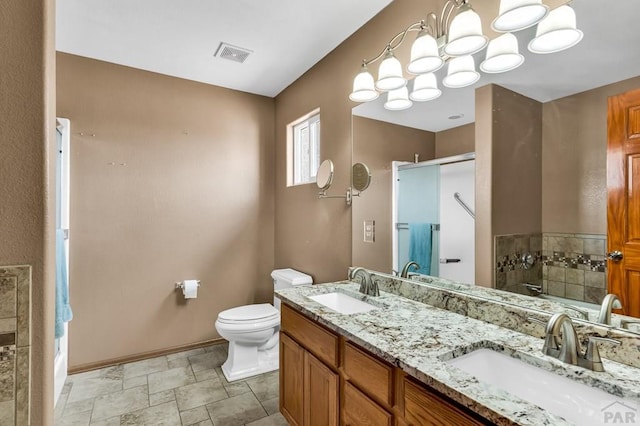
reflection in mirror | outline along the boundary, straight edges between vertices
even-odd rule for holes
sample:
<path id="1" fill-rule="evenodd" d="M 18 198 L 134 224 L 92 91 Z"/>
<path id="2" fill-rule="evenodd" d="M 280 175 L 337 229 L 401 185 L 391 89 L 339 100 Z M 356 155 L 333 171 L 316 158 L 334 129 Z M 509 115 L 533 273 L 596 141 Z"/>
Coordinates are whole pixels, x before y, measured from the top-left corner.
<path id="1" fill-rule="evenodd" d="M 329 189 L 333 180 L 334 168 L 332 160 L 326 158 L 321 164 L 317 171 L 316 178 L 316 183 L 319 189 L 324 193 L 328 189 Z"/>
<path id="2" fill-rule="evenodd" d="M 369 186 L 371 182 L 371 174 L 369 168 L 365 164 L 361 163 L 357 163 L 352 166 L 353 182 L 352 184 L 354 189 L 360 192 L 366 190 Z"/>
<path id="3" fill-rule="evenodd" d="M 608 14 L 616 17 L 615 22 L 602 19 L 602 3 L 585 0 L 574 0 L 571 4 L 576 13 L 578 24 L 584 33 L 584 39 L 569 51 L 548 55 L 531 55 L 522 40 L 530 39 L 534 28 L 516 33 L 525 62 L 513 72 L 496 75 L 483 74 L 478 83 L 466 89 L 442 88 L 442 96 L 431 102 L 415 102 L 411 109 L 404 111 L 384 110 L 384 98 L 355 107 L 352 115 L 353 161 L 364 161 L 370 166 L 374 184 L 352 209 L 352 264 L 387 272 L 399 268 L 393 264 L 393 227 L 398 221 L 393 212 L 394 189 L 392 183 L 393 161 L 412 162 L 415 154 L 426 160 L 476 151 L 476 274 L 472 284 L 520 293 L 503 297 L 511 303 L 546 303 L 549 309 L 570 304 L 575 310 L 587 310 L 595 322 L 607 289 L 607 173 L 607 98 L 640 87 L 640 61 L 636 51 L 640 41 L 640 26 L 633 22 L 640 10 L 640 3 L 633 0 L 607 2 Z M 362 222 L 367 219 L 376 221 L 376 243 L 362 242 Z M 627 319 L 624 323 L 630 330 L 639 331 L 638 320 Z M 620 325 L 620 315 L 613 315 L 613 325 Z M 446 72 L 441 70 L 436 73 L 440 80 Z M 485 59 L 476 56 L 476 64 Z"/>

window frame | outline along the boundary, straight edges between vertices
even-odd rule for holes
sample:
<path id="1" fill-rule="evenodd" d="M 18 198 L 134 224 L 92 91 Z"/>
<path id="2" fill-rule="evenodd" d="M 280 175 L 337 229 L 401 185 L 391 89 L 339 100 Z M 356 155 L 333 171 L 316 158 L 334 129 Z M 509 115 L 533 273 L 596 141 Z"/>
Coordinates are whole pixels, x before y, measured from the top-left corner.
<path id="1" fill-rule="evenodd" d="M 320 109 L 317 108 L 287 125 L 287 187 L 311 184 L 316 182 L 316 173 L 320 163 L 321 139 L 321 124 Z M 301 151 L 299 133 L 307 129 L 309 130 L 308 143 L 308 149 Z M 308 153 L 309 170 L 302 176 L 303 171 L 300 166 L 306 153 Z M 313 126 L 317 126 L 317 131 L 311 131 Z"/>

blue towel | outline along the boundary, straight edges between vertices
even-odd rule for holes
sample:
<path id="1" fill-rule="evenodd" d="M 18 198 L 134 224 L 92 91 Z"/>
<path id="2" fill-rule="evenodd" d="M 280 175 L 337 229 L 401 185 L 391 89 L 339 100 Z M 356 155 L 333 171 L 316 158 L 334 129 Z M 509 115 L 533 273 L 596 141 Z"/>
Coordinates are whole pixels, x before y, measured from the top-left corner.
<path id="1" fill-rule="evenodd" d="M 66 260 L 66 254 L 64 244 L 64 230 L 58 228 L 56 231 L 56 287 L 55 310 L 55 338 L 61 338 L 64 334 L 64 324 L 72 319 L 73 315 L 69 303 L 69 297 Z"/>
<path id="2" fill-rule="evenodd" d="M 409 260 L 417 262 L 421 267 L 416 272 L 430 276 L 432 251 L 432 227 L 430 223 L 410 223 L 409 226 L 410 235 Z"/>

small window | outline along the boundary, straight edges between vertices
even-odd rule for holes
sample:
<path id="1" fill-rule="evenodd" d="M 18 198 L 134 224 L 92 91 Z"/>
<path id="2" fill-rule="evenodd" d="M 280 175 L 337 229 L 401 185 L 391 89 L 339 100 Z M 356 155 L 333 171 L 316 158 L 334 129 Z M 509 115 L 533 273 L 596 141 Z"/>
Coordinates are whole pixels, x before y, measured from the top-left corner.
<path id="1" fill-rule="evenodd" d="M 288 174 L 287 182 L 288 186 L 312 183 L 316 181 L 316 173 L 319 166 L 320 158 L 320 117 L 319 110 L 315 110 L 287 126 L 288 140 Z"/>

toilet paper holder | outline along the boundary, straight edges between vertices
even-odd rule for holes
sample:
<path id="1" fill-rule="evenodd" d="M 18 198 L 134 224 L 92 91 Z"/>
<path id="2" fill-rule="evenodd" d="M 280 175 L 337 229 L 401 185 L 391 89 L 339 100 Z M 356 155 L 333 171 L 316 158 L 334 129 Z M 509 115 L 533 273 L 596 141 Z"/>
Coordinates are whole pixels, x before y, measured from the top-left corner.
<path id="1" fill-rule="evenodd" d="M 181 289 L 179 290 L 184 290 L 184 283 L 182 282 L 175 282 L 175 286 L 176 290 Z M 200 287 L 200 280 L 196 280 L 198 288 Z"/>

